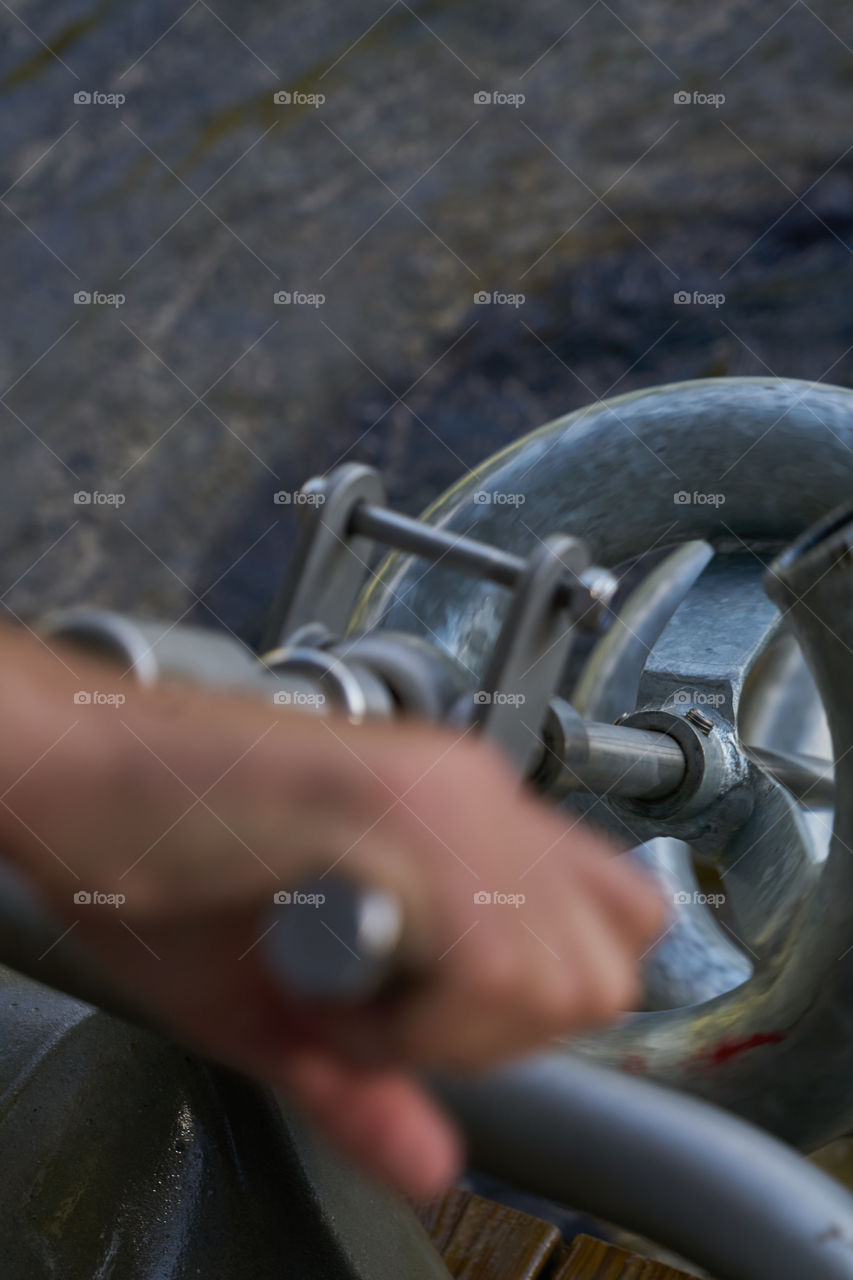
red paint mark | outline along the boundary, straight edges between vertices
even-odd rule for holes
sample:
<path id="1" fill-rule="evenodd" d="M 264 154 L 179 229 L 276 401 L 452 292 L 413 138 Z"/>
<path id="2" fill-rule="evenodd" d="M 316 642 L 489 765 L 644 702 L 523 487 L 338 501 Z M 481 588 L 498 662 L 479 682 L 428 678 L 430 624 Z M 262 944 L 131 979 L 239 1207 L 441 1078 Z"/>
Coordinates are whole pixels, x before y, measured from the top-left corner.
<path id="1" fill-rule="evenodd" d="M 720 1042 L 714 1049 L 703 1051 L 682 1065 L 704 1066 L 708 1068 L 720 1066 L 745 1051 L 770 1044 L 782 1043 L 786 1037 L 781 1031 L 772 1033 L 757 1033 L 745 1039 Z"/>

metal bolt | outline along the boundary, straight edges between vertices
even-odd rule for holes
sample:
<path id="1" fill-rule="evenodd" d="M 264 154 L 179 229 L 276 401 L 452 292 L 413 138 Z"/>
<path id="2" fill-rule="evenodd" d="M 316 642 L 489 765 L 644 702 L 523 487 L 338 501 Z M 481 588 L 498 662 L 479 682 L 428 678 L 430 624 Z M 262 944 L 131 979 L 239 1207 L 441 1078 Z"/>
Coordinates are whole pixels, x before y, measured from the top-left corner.
<path id="1" fill-rule="evenodd" d="M 602 630 L 609 617 L 609 607 L 619 587 L 619 578 L 609 570 L 599 566 L 593 565 L 580 574 L 580 580 L 590 593 L 592 603 L 581 615 L 585 630 Z"/>
<path id="2" fill-rule="evenodd" d="M 701 731 L 706 736 L 710 735 L 714 727 L 714 722 L 706 715 L 696 708 L 690 708 L 686 713 L 685 718 Z"/>

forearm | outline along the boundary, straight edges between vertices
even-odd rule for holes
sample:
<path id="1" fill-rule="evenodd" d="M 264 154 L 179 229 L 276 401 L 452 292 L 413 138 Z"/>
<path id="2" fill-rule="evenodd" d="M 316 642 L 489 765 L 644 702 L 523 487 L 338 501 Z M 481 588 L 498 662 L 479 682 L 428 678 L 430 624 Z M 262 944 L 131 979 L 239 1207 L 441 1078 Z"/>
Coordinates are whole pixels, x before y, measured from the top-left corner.
<path id="1" fill-rule="evenodd" d="M 336 849 L 354 847 L 351 864 L 358 864 L 365 851 L 360 837 L 395 796 L 394 767 L 382 765 L 389 782 L 378 779 L 378 759 L 387 752 L 384 725 L 357 729 L 358 750 L 351 744 L 351 725 L 329 725 L 308 714 L 287 711 L 258 695 L 237 696 L 184 684 L 143 690 L 117 667 L 98 662 L 72 648 L 48 647 L 29 632 L 0 629 L 0 699 L 4 728 L 0 749 L 0 848 L 51 896 L 62 903 L 76 887 L 132 893 L 137 909 L 171 915 L 218 901 L 228 891 L 267 900 L 274 890 L 327 869 Z M 370 849 L 371 862 L 385 862 L 392 882 L 399 877 L 399 857 L 377 839 Z M 403 726 L 394 733 L 402 752 L 420 732 Z M 431 743 L 420 748 L 426 770 Z"/>

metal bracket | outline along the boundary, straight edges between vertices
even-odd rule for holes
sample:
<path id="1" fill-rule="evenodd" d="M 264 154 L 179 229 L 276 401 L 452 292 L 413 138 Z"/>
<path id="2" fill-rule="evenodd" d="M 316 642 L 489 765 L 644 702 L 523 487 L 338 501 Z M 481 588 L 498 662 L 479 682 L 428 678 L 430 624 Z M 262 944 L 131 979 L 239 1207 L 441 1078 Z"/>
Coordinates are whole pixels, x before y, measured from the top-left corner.
<path id="1" fill-rule="evenodd" d="M 311 643 L 315 643 L 320 627 L 336 639 L 344 634 L 367 572 L 373 542 L 367 537 L 351 536 L 354 510 L 362 503 L 384 505 L 385 495 L 381 480 L 375 469 L 359 464 L 344 464 L 327 477 L 311 479 L 301 490 L 306 500 L 299 510 L 306 525 L 288 573 L 272 606 L 264 647 L 272 650 L 308 637 L 297 635 L 304 628 L 311 628 Z"/>
<path id="2" fill-rule="evenodd" d="M 484 676 L 482 688 L 475 694 L 471 722 L 507 753 L 522 776 L 542 749 L 542 731 L 551 697 L 555 691 L 572 646 L 575 616 L 569 604 L 558 601 L 558 586 L 569 575 L 578 577 L 590 564 L 584 545 L 575 539 L 556 534 L 543 541 L 532 554 L 519 578 Z"/>

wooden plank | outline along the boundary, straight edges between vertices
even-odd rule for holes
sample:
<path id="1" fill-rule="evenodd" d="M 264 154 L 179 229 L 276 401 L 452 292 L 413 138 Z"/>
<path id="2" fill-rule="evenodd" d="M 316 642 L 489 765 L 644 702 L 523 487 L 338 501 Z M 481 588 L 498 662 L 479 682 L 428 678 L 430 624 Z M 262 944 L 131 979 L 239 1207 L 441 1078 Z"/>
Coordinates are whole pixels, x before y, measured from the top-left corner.
<path id="1" fill-rule="evenodd" d="M 511 1208 L 472 1194 L 443 1254 L 445 1264 L 456 1280 L 538 1280 L 545 1264 L 561 1243 L 558 1227 Z"/>
<path id="2" fill-rule="evenodd" d="M 418 1216 L 439 1253 L 444 1254 L 471 1197 L 471 1193 L 456 1188 L 452 1188 L 442 1196 L 426 1205 L 418 1204 L 414 1206 Z"/>
<path id="3" fill-rule="evenodd" d="M 579 1235 L 568 1245 L 564 1245 L 558 1228 L 531 1215 L 458 1189 L 451 1189 L 445 1196 L 428 1205 L 417 1207 L 418 1215 L 455 1280 L 696 1280 L 687 1273 L 586 1235 Z"/>
<path id="4" fill-rule="evenodd" d="M 695 1280 L 688 1274 L 585 1235 L 579 1235 L 564 1252 L 564 1256 L 548 1280 Z"/>
<path id="5" fill-rule="evenodd" d="M 561 1234 L 555 1226 L 520 1211 L 467 1192 L 452 1188 L 441 1200 L 418 1208 L 419 1217 L 452 1275 L 458 1280 L 539 1280 L 544 1268 L 561 1244 Z"/>

